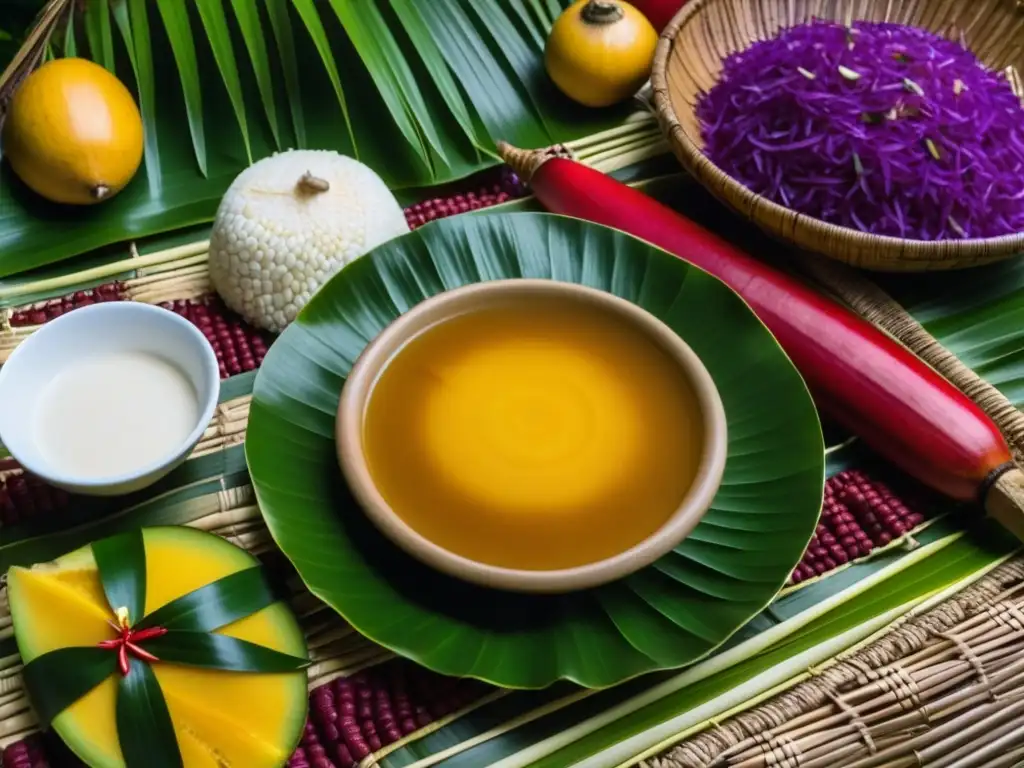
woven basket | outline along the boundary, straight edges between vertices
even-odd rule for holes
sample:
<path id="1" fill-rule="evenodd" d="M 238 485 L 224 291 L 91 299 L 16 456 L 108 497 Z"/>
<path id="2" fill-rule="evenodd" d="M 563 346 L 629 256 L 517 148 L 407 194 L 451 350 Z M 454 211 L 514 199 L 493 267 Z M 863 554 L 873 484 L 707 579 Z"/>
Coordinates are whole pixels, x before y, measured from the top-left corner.
<path id="1" fill-rule="evenodd" d="M 1007 71 L 1019 83 L 1019 73 L 1024 72 L 1024 0 L 690 0 L 662 33 L 653 66 L 652 81 L 656 113 L 672 149 L 685 168 L 722 201 L 772 235 L 810 251 L 864 268 L 889 271 L 915 271 L 960 268 L 985 264 L 1024 252 L 1024 233 L 985 239 L 936 241 L 921 241 L 869 234 L 830 224 L 795 212 L 754 193 L 722 171 L 704 155 L 695 106 L 699 94 L 713 87 L 727 55 L 776 34 L 782 28 L 817 18 L 849 24 L 854 20 L 892 21 L 924 28 L 951 38 L 962 39 L 990 68 Z"/>

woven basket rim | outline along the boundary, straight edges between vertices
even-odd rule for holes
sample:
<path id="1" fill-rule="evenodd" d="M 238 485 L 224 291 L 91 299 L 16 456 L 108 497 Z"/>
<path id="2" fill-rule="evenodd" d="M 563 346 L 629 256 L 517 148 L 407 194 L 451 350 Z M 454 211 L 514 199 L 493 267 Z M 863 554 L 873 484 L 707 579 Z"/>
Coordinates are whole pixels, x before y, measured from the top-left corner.
<path id="1" fill-rule="evenodd" d="M 682 125 L 673 107 L 668 84 L 669 63 L 679 31 L 688 24 L 693 23 L 706 8 L 724 0 L 689 0 L 662 31 L 656 49 L 652 67 L 651 82 L 655 114 L 673 152 L 687 171 L 705 188 L 735 210 L 738 206 L 723 198 L 723 191 L 743 200 L 743 210 L 738 211 L 759 225 L 766 226 L 761 220 L 766 215 L 778 219 L 784 225 L 769 228 L 789 243 L 836 258 L 825 249 L 804 242 L 806 236 L 855 245 L 860 249 L 873 251 L 874 256 L 883 257 L 874 268 L 884 269 L 883 260 L 892 270 L 930 268 L 932 262 L 962 261 L 961 267 L 980 265 L 1016 255 L 1024 250 L 1024 231 L 994 237 L 938 240 L 922 240 L 869 233 L 832 223 L 795 211 L 752 191 L 716 165 L 690 137 Z M 784 8 L 789 4 L 787 0 L 769 0 Z"/>

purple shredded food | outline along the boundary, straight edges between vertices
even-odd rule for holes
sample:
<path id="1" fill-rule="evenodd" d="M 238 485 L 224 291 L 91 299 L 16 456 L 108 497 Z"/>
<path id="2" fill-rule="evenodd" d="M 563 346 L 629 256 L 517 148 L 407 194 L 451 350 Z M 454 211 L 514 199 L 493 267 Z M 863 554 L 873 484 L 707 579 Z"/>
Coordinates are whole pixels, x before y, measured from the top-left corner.
<path id="1" fill-rule="evenodd" d="M 985 238 L 1024 231 L 1024 107 L 1004 75 L 990 71 L 963 45 L 914 27 L 890 23 L 855 22 L 852 27 L 818 20 L 783 30 L 778 36 L 727 57 L 719 83 L 698 98 L 697 111 L 708 157 L 724 171 L 755 192 L 789 208 L 832 223 L 872 233 L 923 240 Z"/>

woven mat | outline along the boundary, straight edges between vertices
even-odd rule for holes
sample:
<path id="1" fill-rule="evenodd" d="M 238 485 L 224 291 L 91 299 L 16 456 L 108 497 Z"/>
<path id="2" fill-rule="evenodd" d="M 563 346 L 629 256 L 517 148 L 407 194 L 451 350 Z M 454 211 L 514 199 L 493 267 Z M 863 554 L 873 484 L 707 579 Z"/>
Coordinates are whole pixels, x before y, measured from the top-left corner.
<path id="1" fill-rule="evenodd" d="M 714 766 L 813 768 L 857 768 L 955 764 L 960 768 L 1011 768 L 1024 758 L 1024 558 L 1017 558 L 927 613 L 901 620 L 874 643 L 841 655 L 809 679 L 761 705 L 673 747 L 657 746 L 639 763 L 647 768 L 707 768 Z"/>
<path id="2" fill-rule="evenodd" d="M 783 637 L 827 600 L 864 593 L 879 574 L 915 563 L 929 547 L 943 546 L 958 536 L 957 527 L 935 517 L 947 508 L 859 454 L 855 445 L 833 447 L 826 495 L 858 521 L 862 536 L 844 535 L 823 523 L 790 584 L 773 606 L 752 622 L 710 662 L 687 671 L 653 675 L 606 692 L 581 691 L 566 685 L 529 693 L 503 691 L 480 683 L 440 677 L 369 643 L 308 594 L 274 548 L 256 507 L 242 452 L 253 375 L 272 339 L 243 324 L 210 295 L 205 244 L 201 242 L 169 251 L 131 255 L 124 262 L 51 280 L 10 301 L 0 317 L 0 362 L 37 327 L 76 306 L 95 302 L 130 300 L 162 304 L 192 320 L 211 340 L 221 365 L 223 402 L 186 467 L 152 490 L 117 502 L 74 499 L 24 474 L 10 459 L 0 465 L 0 555 L 5 563 L 33 561 L 37 553 L 59 554 L 77 537 L 96 538 L 114 526 L 165 523 L 186 524 L 212 531 L 262 556 L 290 580 L 293 606 L 306 632 L 314 665 L 310 671 L 310 718 L 302 743 L 289 765 L 346 768 L 354 765 L 399 767 L 570 764 L 567 749 L 581 745 L 575 755 L 598 754 L 607 743 L 624 743 L 656 721 L 668 721 L 684 705 L 671 699 L 691 680 L 716 670 L 741 649 Z M 66 755 L 57 741 L 39 736 L 22 690 L 6 605 L 0 604 L 0 733 L 4 768 L 63 764 Z M 885 530 L 859 498 L 872 495 L 901 510 L 906 525 L 893 533 Z M 407 213 L 417 226 L 450 211 L 443 206 L 418 206 Z M 705 765 L 680 762 L 673 744 L 659 743 L 668 765 Z M 731 742 L 747 760 L 743 738 L 761 739 L 750 727 Z M 472 196 L 499 202 L 495 184 Z M 971 597 L 995 598 L 990 588 L 979 585 Z M 1000 571 L 991 576 L 998 585 L 1006 580 Z M 996 674 L 982 667 L 977 679 Z"/>

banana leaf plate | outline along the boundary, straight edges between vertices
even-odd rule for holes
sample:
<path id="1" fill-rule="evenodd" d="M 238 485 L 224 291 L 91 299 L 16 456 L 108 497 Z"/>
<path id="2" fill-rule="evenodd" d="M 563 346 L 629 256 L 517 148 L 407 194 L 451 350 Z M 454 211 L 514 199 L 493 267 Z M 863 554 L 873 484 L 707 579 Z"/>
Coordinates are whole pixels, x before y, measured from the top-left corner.
<path id="1" fill-rule="evenodd" d="M 340 271 L 271 347 L 255 382 L 245 451 L 258 501 L 272 535 L 312 592 L 372 640 L 443 674 L 472 677 L 510 688 L 540 688 L 562 678 L 589 687 L 606 687 L 649 671 L 687 665 L 707 655 L 771 602 L 797 563 L 815 528 L 823 493 L 824 459 L 820 423 L 804 382 L 771 335 L 738 296 L 713 277 L 654 247 L 615 230 L 550 214 L 519 213 L 459 217 L 437 222 L 383 245 Z M 634 575 L 597 589 L 557 596 L 518 595 L 473 586 L 435 572 L 406 555 L 380 534 L 353 501 L 335 460 L 334 430 L 339 394 L 351 366 L 368 342 L 403 312 L 431 295 L 474 282 L 519 277 L 545 278 L 579 283 L 614 293 L 652 312 L 682 336 L 702 359 L 720 390 L 728 419 L 729 451 L 723 484 L 704 520 L 675 551 Z"/>

